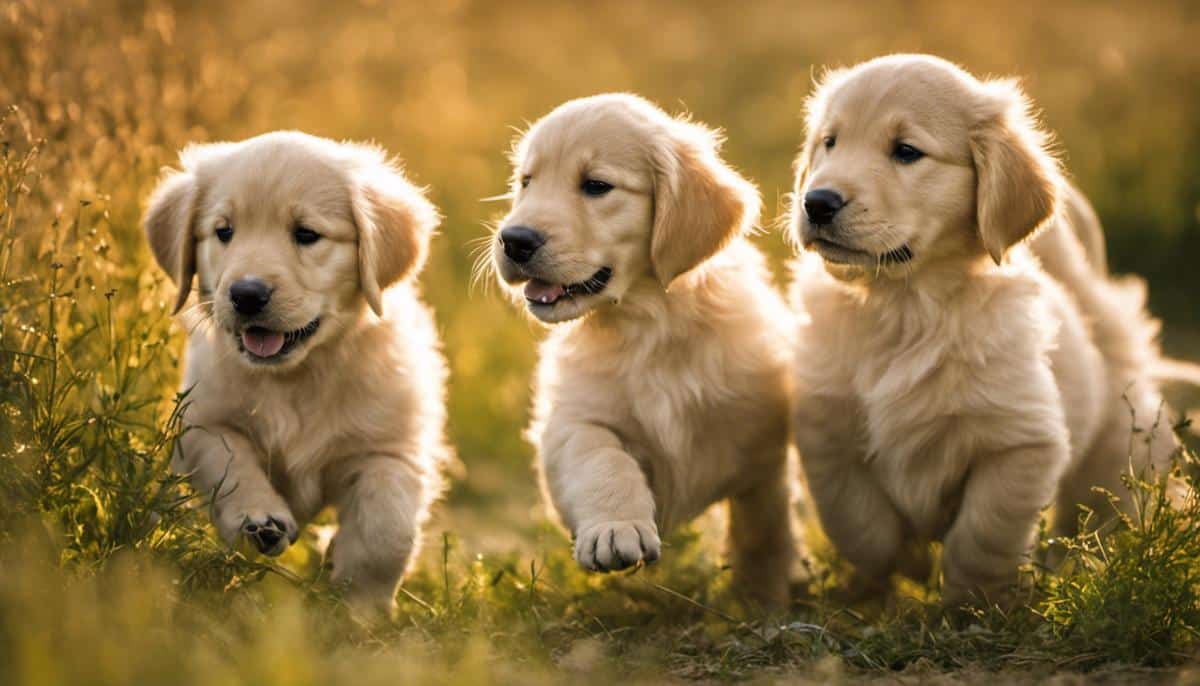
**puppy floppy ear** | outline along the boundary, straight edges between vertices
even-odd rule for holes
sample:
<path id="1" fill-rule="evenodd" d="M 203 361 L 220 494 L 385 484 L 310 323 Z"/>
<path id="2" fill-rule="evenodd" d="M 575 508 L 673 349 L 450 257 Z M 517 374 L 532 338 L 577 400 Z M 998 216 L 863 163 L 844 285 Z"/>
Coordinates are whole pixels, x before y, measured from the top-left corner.
<path id="1" fill-rule="evenodd" d="M 993 81 L 984 84 L 984 99 L 970 133 L 970 144 L 977 177 L 976 200 L 977 223 L 982 244 L 996 263 L 1000 264 L 1009 249 L 1029 236 L 1054 214 L 1062 179 L 1056 159 L 1045 150 L 1046 136 L 1038 127 L 1026 98 L 1013 81 Z"/>
<path id="2" fill-rule="evenodd" d="M 358 172 L 352 192 L 352 210 L 358 230 L 358 256 L 361 288 L 369 305 L 376 315 L 382 316 L 382 292 L 394 283 L 419 270 L 425 259 L 432 233 L 441 220 L 438 212 L 421 191 L 407 180 L 398 166 L 383 159 L 380 152 L 379 159 Z"/>
<path id="3" fill-rule="evenodd" d="M 720 139 L 717 134 L 696 123 L 675 119 L 663 147 L 655 155 L 654 217 L 651 241 L 651 262 L 657 278 L 665 289 L 678 276 L 696 267 L 754 224 L 758 219 L 760 204 L 757 188 L 722 161 L 718 153 Z"/>
<path id="4" fill-rule="evenodd" d="M 172 313 L 178 313 L 186 302 L 191 289 L 196 263 L 196 249 L 192 226 L 198 189 L 195 177 L 190 171 L 168 171 L 152 194 L 143 220 L 145 232 L 152 251 L 159 265 L 178 286 L 178 294 Z"/>

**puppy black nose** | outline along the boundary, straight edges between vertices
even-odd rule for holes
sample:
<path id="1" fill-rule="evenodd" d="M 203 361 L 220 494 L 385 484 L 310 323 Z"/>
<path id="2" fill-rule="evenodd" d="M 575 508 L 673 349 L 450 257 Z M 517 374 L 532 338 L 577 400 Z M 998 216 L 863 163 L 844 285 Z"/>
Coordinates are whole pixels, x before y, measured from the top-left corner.
<path id="1" fill-rule="evenodd" d="M 522 263 L 528 262 L 545 242 L 545 237 L 537 231 L 525 226 L 511 226 L 503 229 L 500 233 L 500 238 L 506 256 L 515 262 Z"/>
<path id="2" fill-rule="evenodd" d="M 828 189 L 816 189 L 804 194 L 804 208 L 810 222 L 815 225 L 830 224 L 837 213 L 846 204 L 843 198 L 838 192 Z"/>
<path id="3" fill-rule="evenodd" d="M 273 290 L 268 284 L 258 279 L 248 278 L 236 281 L 230 287 L 229 296 L 237 313 L 244 315 L 254 315 L 260 313 L 269 302 Z"/>

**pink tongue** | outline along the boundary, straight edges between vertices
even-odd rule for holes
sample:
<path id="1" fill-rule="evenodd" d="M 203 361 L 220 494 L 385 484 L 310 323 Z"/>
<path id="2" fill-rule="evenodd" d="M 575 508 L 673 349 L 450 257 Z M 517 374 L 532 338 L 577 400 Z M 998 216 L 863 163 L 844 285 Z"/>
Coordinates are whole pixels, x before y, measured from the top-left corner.
<path id="1" fill-rule="evenodd" d="M 566 294 L 565 288 L 561 285 L 553 284 L 538 280 L 531 280 L 526 285 L 524 292 L 525 297 L 529 300 L 541 303 L 552 303 Z"/>
<path id="2" fill-rule="evenodd" d="M 284 338 L 283 334 L 258 328 L 248 329 L 242 333 L 243 346 L 254 355 L 260 357 L 270 357 L 278 353 L 284 345 Z"/>

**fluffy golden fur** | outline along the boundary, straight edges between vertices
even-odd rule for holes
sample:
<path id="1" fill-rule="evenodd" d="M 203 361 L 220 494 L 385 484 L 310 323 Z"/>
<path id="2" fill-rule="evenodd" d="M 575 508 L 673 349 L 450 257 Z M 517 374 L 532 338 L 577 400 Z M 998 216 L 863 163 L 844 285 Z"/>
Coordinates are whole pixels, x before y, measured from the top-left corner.
<path id="1" fill-rule="evenodd" d="M 795 437 L 812 496 L 825 531 L 868 587 L 881 588 L 891 573 L 927 574 L 927 541 L 943 541 L 944 596 L 952 604 L 977 595 L 996 597 L 1015 580 L 1019 563 L 1028 554 L 1041 509 L 1057 500 L 1056 531 L 1074 532 L 1081 503 L 1110 519 L 1112 512 L 1093 485 L 1122 494 L 1121 472 L 1163 466 L 1176 446 L 1154 376 L 1158 353 L 1140 282 L 1109 279 L 1099 225 L 1083 196 L 1065 181 L 1019 88 L 1010 80 L 980 81 L 943 59 L 898 54 L 827 74 L 810 100 L 805 143 L 798 158 L 791 233 L 806 250 L 796 264 L 792 298 L 803 319 L 797 348 Z M 846 203 L 829 222 L 812 222 L 805 208 L 806 194 L 819 188 L 837 191 Z M 1022 242 L 1040 229 L 1032 254 Z"/>
<path id="2" fill-rule="evenodd" d="M 182 389 L 189 392 L 182 418 L 186 427 L 172 463 L 200 492 L 211 495 L 213 520 L 220 535 L 231 544 L 245 535 L 266 554 L 281 554 L 309 519 L 328 504 L 337 507 L 340 527 L 330 549 L 334 579 L 348 583 L 353 600 L 388 609 L 398 583 L 416 549 L 429 506 L 440 491 L 439 464 L 445 453 L 443 442 L 445 370 L 431 314 L 419 300 L 412 278 L 419 269 L 438 216 L 434 208 L 379 148 L 335 142 L 293 132 L 277 132 L 235 143 L 188 146 L 180 155 L 181 170 L 167 172 L 150 201 L 144 225 L 157 261 L 178 285 L 177 311 L 185 305 L 194 275 L 200 300 L 184 313 L 190 334 Z M 267 306 L 252 317 L 237 311 L 230 286 L 248 278 L 272 288 Z M 288 331 L 287 346 L 266 357 L 253 353 L 246 338 L 254 326 L 260 337 Z M 301 230 L 319 235 L 313 243 Z"/>
<path id="3" fill-rule="evenodd" d="M 545 491 L 575 539 L 575 559 L 588 570 L 613 571 L 659 558 L 660 533 L 694 517 L 715 502 L 729 499 L 731 558 L 737 586 L 765 605 L 778 606 L 787 601 L 787 576 L 793 548 L 786 477 L 789 369 L 794 325 L 789 309 L 772 287 L 762 255 L 743 239 L 760 212 L 757 189 L 719 159 L 717 135 L 699 124 L 671 116 L 642 99 L 628 95 L 604 95 L 567 102 L 536 123 L 515 148 L 512 208 L 501 227 L 531 227 L 546 239 L 531 259 L 521 263 L 507 258 L 501 230 L 495 240 L 494 265 L 500 279 L 540 322 L 556 323 L 542 345 L 530 438 L 538 450 Z M 537 294 L 587 282 L 603 288 L 571 288 L 551 303 L 541 302 Z M 584 183 L 602 182 L 600 194 L 588 195 Z"/>

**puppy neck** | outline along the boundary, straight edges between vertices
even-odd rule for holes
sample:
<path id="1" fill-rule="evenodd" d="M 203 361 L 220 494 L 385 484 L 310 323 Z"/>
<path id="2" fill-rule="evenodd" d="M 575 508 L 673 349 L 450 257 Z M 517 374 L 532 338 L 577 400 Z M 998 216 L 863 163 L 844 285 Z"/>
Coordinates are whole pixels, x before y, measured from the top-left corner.
<path id="1" fill-rule="evenodd" d="M 717 304 L 712 290 L 711 266 L 706 264 L 681 275 L 665 288 L 652 273 L 647 273 L 633 282 L 618 301 L 599 308 L 579 324 L 584 330 L 600 335 L 630 338 L 645 338 L 649 332 L 661 329 L 666 337 L 686 336 L 689 326 L 663 326 L 669 322 L 679 323 L 691 319 L 704 319 L 707 311 Z"/>
<path id="2" fill-rule="evenodd" d="M 920 308 L 931 307 L 941 311 L 966 297 L 975 297 L 1011 281 L 1029 278 L 1029 271 L 1038 269 L 1037 260 L 1026 247 L 1020 246 L 1009 252 L 1002 264 L 998 265 L 985 253 L 944 256 L 923 262 L 904 278 L 883 278 L 865 279 L 847 284 L 859 291 L 863 303 L 869 307 L 873 305 L 888 310 L 913 306 Z"/>
<path id="3" fill-rule="evenodd" d="M 778 300 L 771 284 L 772 279 L 764 256 L 746 240 L 736 240 L 698 266 L 678 276 L 665 288 L 652 272 L 648 271 L 633 282 L 618 301 L 598 309 L 582 323 L 592 330 L 620 332 L 627 337 L 644 337 L 645 332 L 655 330 L 658 323 L 680 325 L 673 329 L 677 336 L 690 336 L 688 323 L 695 323 L 698 330 L 709 330 L 717 320 L 729 320 L 748 322 L 760 319 L 771 320 L 780 316 L 774 306 Z"/>
<path id="4" fill-rule="evenodd" d="M 954 240 L 945 237 L 928 246 L 920 248 L 911 262 L 881 266 L 877 268 L 861 267 L 844 268 L 826 264 L 826 271 L 836 279 L 862 291 L 865 296 L 912 295 L 917 294 L 943 301 L 955 298 L 970 280 L 1005 267 L 995 264 L 977 240 L 966 239 Z"/>

